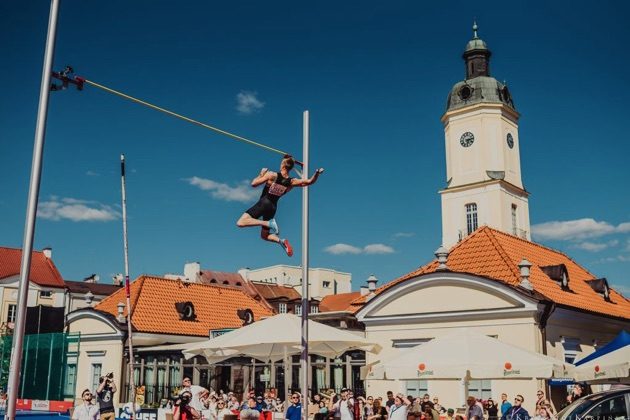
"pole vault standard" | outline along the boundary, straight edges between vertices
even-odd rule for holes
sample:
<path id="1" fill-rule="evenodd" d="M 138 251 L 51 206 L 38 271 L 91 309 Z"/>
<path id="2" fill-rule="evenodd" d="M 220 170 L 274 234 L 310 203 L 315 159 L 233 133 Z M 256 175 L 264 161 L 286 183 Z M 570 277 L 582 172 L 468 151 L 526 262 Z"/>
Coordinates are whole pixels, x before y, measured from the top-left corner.
<path id="1" fill-rule="evenodd" d="M 123 233 L 125 279 L 126 302 L 127 308 L 128 349 L 129 355 L 128 372 L 129 394 L 129 399 L 131 403 L 131 419 L 135 418 L 135 389 L 134 366 L 134 360 L 132 336 L 132 325 L 131 321 L 133 310 L 131 304 L 130 291 L 128 247 L 127 224 L 126 197 L 125 168 L 125 156 L 121 153 L 121 183 L 122 205 Z"/>
<path id="2" fill-rule="evenodd" d="M 5 419 L 11 420 L 15 418 L 23 348 L 23 343 L 26 319 L 26 310 L 28 301 L 29 276 L 31 265 L 31 260 L 41 177 L 41 173 L 50 87 L 51 83 L 51 75 L 54 53 L 58 12 L 60 0 L 51 0 L 51 4 L 41 84 L 32 163 L 22 251 L 17 307 L 17 312 L 7 388 L 8 404 Z"/>
<path id="3" fill-rule="evenodd" d="M 308 341 L 309 290 L 309 193 L 309 188 L 307 187 L 302 189 L 302 296 L 301 309 L 302 307 L 301 320 L 301 372 L 302 408 L 302 419 L 306 420 L 308 415 L 307 409 L 308 405 L 309 350 Z M 310 134 L 309 123 L 309 111 L 304 111 L 303 116 L 303 166 L 302 179 L 308 179 L 309 167 L 309 138 Z"/>

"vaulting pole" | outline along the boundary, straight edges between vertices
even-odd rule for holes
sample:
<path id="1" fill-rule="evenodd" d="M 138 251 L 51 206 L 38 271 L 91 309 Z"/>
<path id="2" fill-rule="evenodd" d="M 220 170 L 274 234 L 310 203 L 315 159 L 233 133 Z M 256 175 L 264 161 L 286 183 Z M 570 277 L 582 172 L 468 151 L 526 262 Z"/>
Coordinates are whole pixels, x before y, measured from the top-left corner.
<path id="1" fill-rule="evenodd" d="M 128 245 L 127 226 L 126 195 L 125 170 L 125 156 L 121 153 L 121 183 L 122 205 L 123 233 L 125 279 L 126 302 L 127 308 L 128 350 L 129 354 L 128 373 L 129 397 L 131 404 L 131 419 L 135 418 L 135 390 L 134 367 L 134 359 L 132 337 L 132 325 L 131 321 L 133 310 L 131 305 L 129 271 Z"/>
<path id="2" fill-rule="evenodd" d="M 16 323 L 13 335 L 13 341 L 7 388 L 8 404 L 5 419 L 11 420 L 15 418 L 19 384 L 28 298 L 29 278 L 37 209 L 38 203 L 46 125 L 52 66 L 54 55 L 57 21 L 60 0 L 51 0 L 47 38 L 45 50 L 35 136 L 27 208 L 23 241 L 17 307 Z"/>
<path id="3" fill-rule="evenodd" d="M 301 325 L 302 333 L 301 340 L 302 344 L 301 361 L 301 379 L 302 401 L 302 419 L 306 420 L 308 414 L 307 410 L 308 406 L 309 390 L 308 382 L 309 372 L 308 320 L 309 310 L 309 274 L 308 270 L 309 266 L 309 186 L 302 189 L 302 205 L 303 209 L 302 220 L 302 304 Z M 309 111 L 304 111 L 303 116 L 303 166 L 302 179 L 308 179 L 309 169 Z"/>

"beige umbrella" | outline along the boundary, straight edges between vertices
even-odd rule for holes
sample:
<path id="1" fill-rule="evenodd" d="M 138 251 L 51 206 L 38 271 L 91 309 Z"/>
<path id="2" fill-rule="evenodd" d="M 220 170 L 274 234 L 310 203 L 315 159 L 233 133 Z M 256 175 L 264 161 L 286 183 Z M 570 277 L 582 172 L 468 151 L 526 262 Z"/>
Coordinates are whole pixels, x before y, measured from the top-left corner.
<path id="1" fill-rule="evenodd" d="M 575 368 L 575 378 L 579 381 L 617 382 L 630 382 L 630 345 L 628 345 L 589 361 Z"/>

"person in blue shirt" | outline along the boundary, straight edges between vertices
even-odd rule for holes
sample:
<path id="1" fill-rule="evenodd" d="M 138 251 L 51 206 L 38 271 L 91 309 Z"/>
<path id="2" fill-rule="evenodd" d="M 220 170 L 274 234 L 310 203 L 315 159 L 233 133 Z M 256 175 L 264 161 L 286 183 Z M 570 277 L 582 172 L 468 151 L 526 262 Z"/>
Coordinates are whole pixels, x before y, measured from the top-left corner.
<path id="1" fill-rule="evenodd" d="M 501 417 L 505 415 L 512 406 L 512 405 L 508 400 L 507 394 L 502 392 L 501 396 L 501 400 L 502 400 L 500 407 Z"/>
<path id="2" fill-rule="evenodd" d="M 514 405 L 502 416 L 501 420 L 530 420 L 530 416 L 529 414 L 522 405 L 524 401 L 524 397 L 518 393 L 514 400 Z"/>
<path id="3" fill-rule="evenodd" d="M 300 399 L 300 393 L 294 392 L 291 397 L 291 404 L 288 408 L 285 417 L 286 420 L 301 420 L 301 415 L 302 407 Z"/>

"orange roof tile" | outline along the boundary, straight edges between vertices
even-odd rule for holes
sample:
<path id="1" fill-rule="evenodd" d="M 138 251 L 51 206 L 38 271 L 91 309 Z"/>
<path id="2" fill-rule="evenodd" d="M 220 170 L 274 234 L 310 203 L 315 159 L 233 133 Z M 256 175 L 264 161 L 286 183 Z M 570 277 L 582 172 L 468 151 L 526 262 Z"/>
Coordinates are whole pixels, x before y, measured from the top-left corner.
<path id="1" fill-rule="evenodd" d="M 262 304 L 251 297 L 241 289 L 194 283 L 185 283 L 180 281 L 143 275 L 134 281 L 130 287 L 133 308 L 132 323 L 134 329 L 141 332 L 201 336 L 208 336 L 209 330 L 227 328 L 237 328 L 241 326 L 243 321 L 237 316 L 237 309 L 251 309 L 256 320 L 272 315 L 271 311 Z M 99 302 L 95 309 L 117 316 L 117 303 L 126 301 L 125 289 L 123 288 Z M 195 307 L 196 321 L 181 320 L 175 306 L 175 302 L 191 301 Z"/>
<path id="2" fill-rule="evenodd" d="M 501 281 L 512 286 L 519 286 L 520 280 L 518 264 L 524 258 L 533 264 L 531 268 L 530 279 L 535 291 L 557 304 L 603 315 L 619 318 L 630 319 L 630 301 L 611 288 L 610 295 L 610 302 L 605 301 L 603 297 L 592 289 L 586 281 L 597 278 L 565 254 L 559 251 L 483 226 L 450 249 L 447 265 L 451 271 L 469 273 Z M 540 267 L 565 264 L 569 275 L 569 291 L 563 290 L 560 284 L 547 276 Z M 422 274 L 434 272 L 438 264 L 434 260 L 416 270 L 386 284 L 377 289 L 376 294 L 379 294 L 399 283 Z M 353 302 L 354 305 L 365 304 L 365 297 L 360 297 Z"/>
<path id="3" fill-rule="evenodd" d="M 52 261 L 46 257 L 44 253 L 40 251 L 32 251 L 31 266 L 29 280 L 39 285 L 51 287 L 64 288 L 65 284 L 61 275 Z M 22 254 L 22 250 L 12 248 L 0 247 L 0 279 L 11 277 L 19 274 L 20 270 Z"/>
<path id="4" fill-rule="evenodd" d="M 321 301 L 319 307 L 319 312 L 332 312 L 343 311 L 355 313 L 354 312 L 361 307 L 353 307 L 352 302 L 361 296 L 361 292 L 351 292 L 349 293 L 344 293 L 325 296 Z"/>

